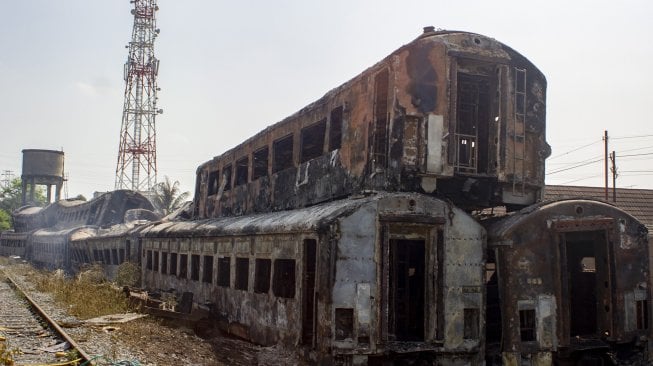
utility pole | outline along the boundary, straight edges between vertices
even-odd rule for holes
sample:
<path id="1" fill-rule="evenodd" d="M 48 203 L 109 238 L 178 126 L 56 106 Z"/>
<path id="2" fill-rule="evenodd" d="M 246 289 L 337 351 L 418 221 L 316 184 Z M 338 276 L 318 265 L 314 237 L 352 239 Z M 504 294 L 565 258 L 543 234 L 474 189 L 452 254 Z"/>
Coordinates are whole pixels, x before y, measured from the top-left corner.
<path id="1" fill-rule="evenodd" d="M 605 188 L 605 201 L 609 201 L 608 188 L 608 132 L 609 131 L 605 130 L 603 139 L 604 143 L 604 166 Z"/>
<path id="2" fill-rule="evenodd" d="M 612 151 L 610 158 L 612 164 L 611 173 L 612 171 L 613 198 L 613 202 L 616 202 L 616 179 L 618 175 L 617 173 L 616 162 L 616 155 L 615 151 Z"/>

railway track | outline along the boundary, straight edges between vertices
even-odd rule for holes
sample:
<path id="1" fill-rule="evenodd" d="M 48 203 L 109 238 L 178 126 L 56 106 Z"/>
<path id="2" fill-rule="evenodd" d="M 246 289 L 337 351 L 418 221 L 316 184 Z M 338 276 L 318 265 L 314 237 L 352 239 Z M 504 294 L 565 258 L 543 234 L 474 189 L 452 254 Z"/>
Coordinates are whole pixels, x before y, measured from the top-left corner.
<path id="1" fill-rule="evenodd" d="M 82 364 L 91 359 L 61 327 L 36 304 L 6 272 L 0 270 L 0 338 L 4 346 L 4 353 L 0 355 L 0 364 L 6 364 L 1 361 L 12 359 L 15 365 L 59 365 L 76 364 L 56 352 L 65 352 L 75 349 L 78 356 L 73 357 L 78 364 Z M 13 350 L 17 351 L 9 354 Z"/>

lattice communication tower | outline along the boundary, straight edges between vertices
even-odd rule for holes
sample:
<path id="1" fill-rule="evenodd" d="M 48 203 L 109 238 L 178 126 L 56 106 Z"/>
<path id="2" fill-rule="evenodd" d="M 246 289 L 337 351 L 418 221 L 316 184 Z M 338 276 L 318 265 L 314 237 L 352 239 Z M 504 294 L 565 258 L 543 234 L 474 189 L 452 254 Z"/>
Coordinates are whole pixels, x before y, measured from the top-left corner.
<path id="1" fill-rule="evenodd" d="M 125 89 L 119 152 L 116 173 L 115 189 L 130 189 L 142 192 L 150 192 L 156 184 L 157 169 L 156 158 L 156 133 L 155 124 L 156 116 L 163 112 L 156 107 L 158 86 L 156 80 L 160 61 L 154 56 L 154 42 L 159 32 L 156 26 L 156 19 L 155 14 L 158 9 L 157 0 L 130 0 L 135 5 L 131 12 L 134 17 L 132 39 L 128 46 L 129 52 L 124 68 Z"/>

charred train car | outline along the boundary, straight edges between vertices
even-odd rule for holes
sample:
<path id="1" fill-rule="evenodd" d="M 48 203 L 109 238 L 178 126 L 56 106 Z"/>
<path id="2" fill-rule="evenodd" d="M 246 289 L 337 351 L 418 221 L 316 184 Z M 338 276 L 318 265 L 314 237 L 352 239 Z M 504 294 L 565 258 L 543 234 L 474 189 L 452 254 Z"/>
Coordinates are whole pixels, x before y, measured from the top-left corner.
<path id="1" fill-rule="evenodd" d="M 579 364 L 586 365 L 647 365 L 648 342 L 650 338 L 650 294 L 647 231 L 644 225 L 625 212 L 609 204 L 585 199 L 577 199 L 545 203 L 532 206 L 498 221 L 487 223 L 488 233 L 487 341 L 488 353 L 495 364 L 522 365 Z"/>
<path id="2" fill-rule="evenodd" d="M 428 26 L 422 35 L 343 85 L 330 91 L 322 98 L 221 155 L 201 165 L 197 171 L 195 203 L 195 217 L 200 219 L 298 208 L 370 190 L 387 191 L 408 191 L 439 195 L 466 209 L 503 205 L 522 207 L 537 202 L 544 184 L 544 160 L 551 152 L 545 140 L 545 102 L 546 80 L 542 73 L 523 56 L 496 40 L 477 34 L 455 31 L 435 31 Z"/>
<path id="3" fill-rule="evenodd" d="M 70 250 L 70 243 L 95 236 L 100 228 L 124 224 L 127 213 L 141 210 L 152 211 L 153 207 L 147 198 L 136 192 L 124 190 L 105 193 L 89 201 L 58 201 L 43 208 L 35 207 L 24 207 L 13 213 L 15 231 L 3 232 L 0 236 L 0 250 L 2 255 L 18 255 L 46 268 L 60 268 L 71 271 L 71 266 L 75 261 Z"/>
<path id="4" fill-rule="evenodd" d="M 225 330 L 259 344 L 270 345 L 279 343 L 295 347 L 300 346 L 313 358 L 328 364 L 339 362 L 363 364 L 380 357 L 402 359 L 403 357 L 437 359 L 440 365 L 481 364 L 483 357 L 484 315 L 484 252 L 485 230 L 468 214 L 444 201 L 425 195 L 410 193 L 387 193 L 365 197 L 350 198 L 296 210 L 186 222 L 163 222 L 147 226 L 139 233 L 143 243 L 143 282 L 148 288 L 173 289 L 193 292 L 195 303 L 213 304 L 218 323 Z"/>

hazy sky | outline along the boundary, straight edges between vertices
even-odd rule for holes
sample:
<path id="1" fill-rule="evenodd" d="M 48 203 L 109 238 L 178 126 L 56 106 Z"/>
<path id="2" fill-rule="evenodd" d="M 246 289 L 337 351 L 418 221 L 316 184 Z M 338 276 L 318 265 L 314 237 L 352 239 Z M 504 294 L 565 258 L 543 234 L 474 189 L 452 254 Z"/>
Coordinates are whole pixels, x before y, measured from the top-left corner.
<path id="1" fill-rule="evenodd" d="M 607 129 L 611 137 L 610 150 L 617 151 L 618 187 L 653 188 L 653 125 L 648 108 L 653 107 L 653 75 L 650 71 L 653 54 L 653 1 L 431 1 L 283 0 L 271 1 L 159 0 L 158 27 L 162 30 L 155 44 L 155 53 L 161 61 L 159 76 L 159 106 L 165 112 L 157 118 L 157 135 L 159 180 L 165 175 L 181 182 L 184 190 L 192 191 L 196 167 L 264 128 L 293 113 L 354 76 L 422 33 L 422 26 L 469 31 L 487 35 L 505 43 L 529 58 L 547 76 L 547 140 L 554 150 L 547 164 L 547 184 L 603 185 L 602 132 Z M 0 171 L 9 170 L 20 176 L 22 148 L 64 150 L 69 196 L 113 189 L 124 93 L 123 66 L 128 54 L 125 46 L 130 40 L 133 20 L 129 0 L 0 0 L 0 119 L 2 142 L 0 146 Z M 595 161 L 582 167 L 557 171 Z"/>

